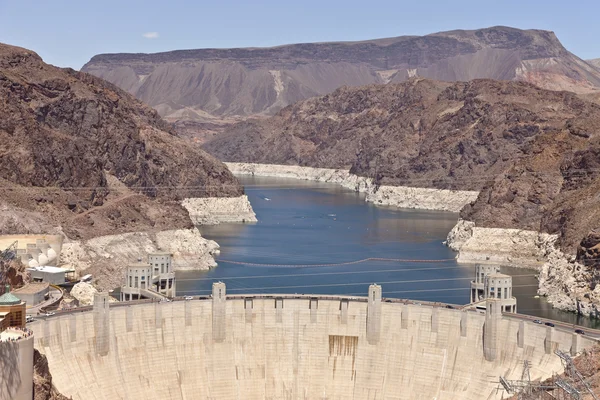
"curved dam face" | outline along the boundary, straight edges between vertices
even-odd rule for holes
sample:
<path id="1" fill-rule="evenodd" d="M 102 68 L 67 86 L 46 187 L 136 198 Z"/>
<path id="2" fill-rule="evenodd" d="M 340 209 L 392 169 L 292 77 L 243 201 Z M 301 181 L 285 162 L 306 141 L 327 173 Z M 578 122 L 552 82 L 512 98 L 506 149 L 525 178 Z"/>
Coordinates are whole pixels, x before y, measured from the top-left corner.
<path id="1" fill-rule="evenodd" d="M 368 298 L 348 298 L 299 296 L 227 297 L 222 293 L 214 292 L 213 299 L 112 306 L 97 305 L 93 312 L 82 312 L 39 321 L 33 325 L 37 347 L 47 356 L 56 389 L 74 399 L 248 399 L 471 399 L 475 400 L 501 398 L 503 393 L 496 390 L 501 375 L 509 379 L 520 379 L 524 360 L 530 361 L 532 379 L 545 378 L 562 371 L 560 360 L 553 350 L 579 351 L 593 343 L 581 336 L 492 313 L 484 314 L 430 306 L 382 302 L 379 291 L 370 289 Z"/>

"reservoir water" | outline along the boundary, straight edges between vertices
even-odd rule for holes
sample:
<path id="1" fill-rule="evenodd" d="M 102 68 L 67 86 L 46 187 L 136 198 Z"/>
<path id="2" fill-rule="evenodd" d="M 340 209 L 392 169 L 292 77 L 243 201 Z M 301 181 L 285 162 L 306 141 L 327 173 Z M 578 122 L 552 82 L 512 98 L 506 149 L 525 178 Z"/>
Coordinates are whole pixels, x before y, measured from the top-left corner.
<path id="1" fill-rule="evenodd" d="M 240 177 L 259 221 L 251 224 L 226 224 L 199 227 L 204 237 L 217 241 L 222 249 L 217 259 L 218 267 L 208 271 L 183 271 L 177 273 L 178 295 L 205 295 L 210 293 L 212 282 L 225 281 L 228 294 L 261 293 L 284 293 L 366 295 L 369 284 L 376 283 L 382 285 L 384 297 L 464 304 L 469 302 L 469 283 L 474 274 L 474 265 L 458 264 L 455 260 L 455 253 L 442 244 L 459 216 L 449 212 L 409 210 L 376 206 L 365 202 L 364 195 L 331 184 L 276 178 Z M 535 298 L 537 288 L 536 271 L 513 268 L 501 268 L 502 272 L 513 276 L 513 284 L 519 312 L 593 327 L 600 327 L 598 321 L 555 310 L 542 298 Z"/>

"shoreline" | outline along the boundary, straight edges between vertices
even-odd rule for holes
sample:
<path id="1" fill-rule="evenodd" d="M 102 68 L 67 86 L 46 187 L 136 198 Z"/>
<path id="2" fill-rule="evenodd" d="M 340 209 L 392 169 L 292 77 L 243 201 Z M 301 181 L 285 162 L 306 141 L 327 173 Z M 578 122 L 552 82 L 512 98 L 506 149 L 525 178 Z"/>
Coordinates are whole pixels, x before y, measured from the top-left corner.
<path id="1" fill-rule="evenodd" d="M 456 258 L 458 263 L 467 264 L 490 264 L 532 269 L 539 271 L 538 282 L 538 293 L 546 297 L 547 301 L 556 309 L 574 312 L 587 316 L 600 317 L 600 284 L 597 290 L 592 290 L 589 285 L 591 273 L 590 269 L 576 262 L 573 257 L 563 253 L 555 246 L 557 236 L 530 230 L 476 227 L 474 222 L 459 219 L 454 227 L 448 234 L 445 244 L 457 252 Z M 458 212 L 466 205 L 477 198 L 478 192 L 470 191 L 455 191 L 426 188 L 383 186 L 377 187 L 370 178 L 355 176 L 346 170 L 282 165 L 247 163 L 225 163 L 235 175 L 253 175 L 265 177 L 275 177 L 333 183 L 357 192 L 366 193 L 366 201 L 374 204 L 404 208 Z"/>
<path id="2" fill-rule="evenodd" d="M 538 270 L 538 294 L 546 297 L 547 301 L 556 309 L 573 312 L 589 317 L 600 317 L 600 286 L 597 291 L 590 288 L 591 276 L 591 269 L 577 262 L 574 257 L 564 253 L 555 246 L 559 236 L 527 230 L 476 227 L 474 222 L 460 219 L 448 235 L 446 245 L 457 252 L 457 262 L 467 264 L 491 264 Z"/>
<path id="3" fill-rule="evenodd" d="M 227 166 L 234 175 L 253 175 L 265 177 L 278 177 L 321 182 L 334 183 L 351 190 L 366 194 L 366 201 L 376 205 L 391 206 L 401 208 L 458 212 L 467 204 L 475 200 L 480 192 L 473 191 L 457 191 L 442 189 L 399 186 L 375 185 L 371 178 L 357 176 L 346 170 L 269 164 L 243 163 L 233 163 L 225 162 Z"/>
<path id="4" fill-rule="evenodd" d="M 155 232 L 139 231 L 95 237 L 87 240 L 68 240 L 64 242 L 59 257 L 59 266 L 74 269 L 78 275 L 92 274 L 94 287 L 104 291 L 122 285 L 125 274 L 126 266 L 139 260 L 147 261 L 148 253 L 159 251 L 167 251 L 173 253 L 173 267 L 175 271 L 197 270 L 202 271 L 208 270 L 217 266 L 214 256 L 219 250 L 219 244 L 212 240 L 204 238 L 195 226 L 191 229 L 166 230 Z M 258 221 L 246 195 L 233 198 L 188 198 L 183 200 L 181 204 L 188 212 L 191 222 L 195 225 L 212 225 L 222 223 L 241 223 Z"/>

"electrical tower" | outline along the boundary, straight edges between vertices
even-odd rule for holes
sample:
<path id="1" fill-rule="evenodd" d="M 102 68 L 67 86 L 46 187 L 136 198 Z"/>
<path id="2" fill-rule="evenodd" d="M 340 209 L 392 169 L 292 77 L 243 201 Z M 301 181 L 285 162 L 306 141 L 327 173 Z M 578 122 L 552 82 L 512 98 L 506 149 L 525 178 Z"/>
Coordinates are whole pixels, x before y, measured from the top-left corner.
<path id="1" fill-rule="evenodd" d="M 577 369 L 570 355 L 560 350 L 556 350 L 555 353 L 561 360 L 564 370 L 565 377 L 554 376 L 550 382 L 532 382 L 530 374 L 531 363 L 525 359 L 522 375 L 520 380 L 509 380 L 501 376 L 499 382 L 503 389 L 509 394 L 516 394 L 519 400 L 532 399 L 545 399 L 544 395 L 549 396 L 555 399 L 561 399 L 582 400 L 585 392 L 589 393 L 594 400 L 599 400 L 583 376 Z"/>

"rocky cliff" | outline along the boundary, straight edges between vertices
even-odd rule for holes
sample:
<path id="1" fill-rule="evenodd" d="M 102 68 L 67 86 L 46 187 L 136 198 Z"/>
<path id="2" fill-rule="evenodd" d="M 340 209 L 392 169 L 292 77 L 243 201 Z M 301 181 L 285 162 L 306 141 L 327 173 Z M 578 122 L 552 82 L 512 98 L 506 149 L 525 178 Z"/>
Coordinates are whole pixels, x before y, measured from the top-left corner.
<path id="1" fill-rule="evenodd" d="M 242 187 L 222 163 L 177 136 L 155 111 L 111 84 L 89 74 L 46 65 L 37 54 L 25 49 L 0 44 L 0 177 L 1 230 L 12 233 L 33 232 L 47 232 L 58 225 L 72 239 L 85 239 L 97 236 L 124 232 L 187 228 L 193 227 L 187 212 L 179 203 L 186 197 L 233 197 L 242 195 Z"/>
<path id="2" fill-rule="evenodd" d="M 33 361 L 34 365 L 34 383 L 33 381 L 34 391 L 33 400 L 68 400 L 68 398 L 59 393 L 52 385 L 52 376 L 49 370 L 48 361 L 46 356 L 42 354 L 36 349 L 34 349 L 34 357 Z"/>
<path id="3" fill-rule="evenodd" d="M 536 30 L 522 30 L 506 27 L 493 27 L 479 30 L 460 30 L 436 33 L 424 36 L 406 36 L 356 42 L 314 43 L 297 44 L 266 48 L 211 49 L 183 50 L 152 54 L 102 54 L 93 57 L 81 70 L 103 78 L 121 87 L 157 109 L 160 114 L 173 121 L 194 120 L 207 124 L 215 124 L 214 116 L 225 117 L 244 115 L 271 114 L 288 105 L 307 98 L 328 93 L 342 86 L 357 86 L 376 83 L 397 83 L 416 76 L 446 81 L 464 81 L 479 78 L 528 81 L 549 89 L 561 89 L 587 92 L 600 86 L 600 71 L 567 51 L 552 32 Z M 207 127 L 202 125 L 195 128 L 204 136 Z M 183 129 L 188 133 L 193 127 L 183 124 Z"/>
<path id="4" fill-rule="evenodd" d="M 462 210 L 462 218 L 476 223 L 478 227 L 524 229 L 558 234 L 561 248 L 574 255 L 578 243 L 597 223 L 600 211 L 600 201 L 595 194 L 600 190 L 598 156 L 600 149 L 600 106 L 571 93 L 545 90 L 528 83 L 484 80 L 454 83 L 415 79 L 400 84 L 374 85 L 355 88 L 340 88 L 331 94 L 306 100 L 284 109 L 270 119 L 244 122 L 234 126 L 228 132 L 205 145 L 208 151 L 227 161 L 298 165 L 331 168 L 349 168 L 351 173 L 371 178 L 379 185 L 385 185 L 481 191 L 477 200 Z"/>

